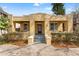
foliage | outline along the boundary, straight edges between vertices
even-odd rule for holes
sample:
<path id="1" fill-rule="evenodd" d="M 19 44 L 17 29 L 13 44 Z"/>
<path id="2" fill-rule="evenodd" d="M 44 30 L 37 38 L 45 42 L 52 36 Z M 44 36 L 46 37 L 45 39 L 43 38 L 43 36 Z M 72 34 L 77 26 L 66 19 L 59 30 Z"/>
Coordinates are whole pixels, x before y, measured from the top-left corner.
<path id="1" fill-rule="evenodd" d="M 74 12 L 77 14 L 79 13 L 79 7 L 77 7 Z"/>
<path id="2" fill-rule="evenodd" d="M 64 4 L 62 3 L 52 3 L 52 7 L 53 5 L 52 10 L 54 13 L 54 14 L 59 15 L 64 15 L 65 13 Z"/>
<path id="3" fill-rule="evenodd" d="M 78 38 L 79 34 L 74 33 L 76 34 L 72 33 L 52 33 L 52 39 L 55 39 L 56 42 L 58 39 L 59 42 L 63 41 L 64 42 L 77 41 L 79 40 L 79 36 Z"/>
<path id="4" fill-rule="evenodd" d="M 0 30 L 7 30 L 9 26 L 9 20 L 7 16 L 6 17 L 2 15 L 0 19 Z"/>
<path id="5" fill-rule="evenodd" d="M 27 40 L 28 34 L 27 36 L 28 32 L 13 32 L 11 33 L 3 34 L 3 35 L 6 39 L 7 40 Z"/>
<path id="6" fill-rule="evenodd" d="M 79 33 L 79 23 L 78 25 L 79 21 L 79 7 L 77 7 L 74 9 L 75 10 L 70 13 L 73 14 L 73 21 L 74 27 L 73 25 L 74 31 L 74 32 Z"/>
<path id="7" fill-rule="evenodd" d="M 5 44 L 8 42 L 4 36 L 2 35 L 0 35 L 0 45 Z"/>
<path id="8" fill-rule="evenodd" d="M 73 47 L 71 46 L 75 47 L 73 46 L 79 47 L 79 33 L 52 33 L 52 44 L 56 45 L 60 45 L 58 46 L 67 48 L 67 52 L 68 51 L 70 46 Z"/>

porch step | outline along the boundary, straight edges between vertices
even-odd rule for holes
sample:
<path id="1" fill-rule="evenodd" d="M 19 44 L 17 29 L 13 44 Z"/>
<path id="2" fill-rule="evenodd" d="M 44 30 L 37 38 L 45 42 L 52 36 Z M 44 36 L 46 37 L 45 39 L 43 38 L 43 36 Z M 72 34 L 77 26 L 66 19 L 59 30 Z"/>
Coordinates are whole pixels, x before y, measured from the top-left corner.
<path id="1" fill-rule="evenodd" d="M 38 34 L 37 36 L 36 34 L 34 38 L 35 42 L 40 43 L 45 43 L 45 36 L 41 34 Z"/>

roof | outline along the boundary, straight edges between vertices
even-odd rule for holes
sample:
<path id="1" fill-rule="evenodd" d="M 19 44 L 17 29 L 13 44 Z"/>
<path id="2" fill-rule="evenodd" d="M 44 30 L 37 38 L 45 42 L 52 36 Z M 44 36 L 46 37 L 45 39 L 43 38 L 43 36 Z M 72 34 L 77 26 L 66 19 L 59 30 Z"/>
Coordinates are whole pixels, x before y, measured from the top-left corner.
<path id="1" fill-rule="evenodd" d="M 5 12 L 0 6 L 0 13 L 7 15 L 9 13 Z"/>

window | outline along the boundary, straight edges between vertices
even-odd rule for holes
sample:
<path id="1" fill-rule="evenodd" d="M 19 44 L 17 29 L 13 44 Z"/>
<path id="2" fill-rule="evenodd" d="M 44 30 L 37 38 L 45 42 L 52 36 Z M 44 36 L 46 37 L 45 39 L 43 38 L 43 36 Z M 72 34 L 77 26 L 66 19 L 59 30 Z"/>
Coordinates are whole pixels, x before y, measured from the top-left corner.
<path id="1" fill-rule="evenodd" d="M 50 30 L 55 31 L 57 31 L 57 23 L 50 23 Z"/>
<path id="2" fill-rule="evenodd" d="M 15 30 L 19 32 L 20 30 L 20 24 L 18 23 L 16 23 L 15 28 Z"/>
<path id="3" fill-rule="evenodd" d="M 24 31 L 27 32 L 28 30 L 28 24 L 24 24 Z"/>
<path id="4" fill-rule="evenodd" d="M 63 22 L 63 31 L 65 31 L 65 26 Z"/>

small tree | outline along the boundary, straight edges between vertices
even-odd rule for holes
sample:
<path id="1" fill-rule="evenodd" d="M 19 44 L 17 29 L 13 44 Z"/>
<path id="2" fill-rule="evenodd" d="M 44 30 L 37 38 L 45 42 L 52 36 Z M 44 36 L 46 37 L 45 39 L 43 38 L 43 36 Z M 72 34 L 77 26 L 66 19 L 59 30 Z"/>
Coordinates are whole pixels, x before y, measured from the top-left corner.
<path id="1" fill-rule="evenodd" d="M 60 15 L 64 15 L 65 14 L 65 10 L 64 5 L 63 3 L 54 3 L 50 4 L 54 7 L 52 7 L 52 11 L 55 13 L 53 14 Z"/>
<path id="2" fill-rule="evenodd" d="M 0 19 L 0 26 L 1 34 L 4 34 L 2 33 L 3 29 L 4 31 L 8 31 L 7 30 L 9 26 L 8 23 L 9 25 L 9 20 L 7 16 L 5 17 L 3 14 Z"/>
<path id="3" fill-rule="evenodd" d="M 74 30 L 74 32 L 79 33 L 79 7 L 76 7 L 78 8 L 74 8 L 76 9 L 70 13 L 73 14 L 73 23 L 76 25 L 73 26 Z"/>

